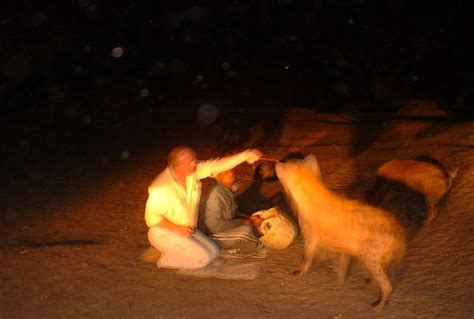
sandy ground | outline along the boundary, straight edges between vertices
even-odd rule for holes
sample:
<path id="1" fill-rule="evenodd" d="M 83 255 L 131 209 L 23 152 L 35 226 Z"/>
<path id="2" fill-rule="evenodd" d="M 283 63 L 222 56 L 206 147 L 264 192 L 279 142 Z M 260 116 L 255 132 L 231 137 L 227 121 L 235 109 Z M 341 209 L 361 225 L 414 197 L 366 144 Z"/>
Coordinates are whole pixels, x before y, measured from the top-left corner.
<path id="1" fill-rule="evenodd" d="M 182 276 L 139 260 L 138 256 L 148 246 L 143 215 L 148 183 L 165 167 L 167 151 L 172 144 L 191 142 L 200 157 L 214 156 L 217 137 L 210 128 L 201 128 L 198 134 L 178 136 L 163 143 L 163 133 L 149 136 L 147 148 L 129 146 L 127 155 L 114 144 L 93 146 L 86 151 L 64 156 L 45 156 L 34 161 L 29 166 L 7 170 L 7 188 L 2 191 L 0 247 L 0 318 L 474 318 L 474 148 L 474 121 L 462 119 L 401 119 L 394 116 L 358 118 L 348 114 L 317 114 L 307 111 L 295 111 L 282 119 L 282 129 L 270 130 L 264 127 L 265 138 L 259 147 L 268 158 L 280 158 L 295 150 L 317 155 L 326 184 L 335 191 L 353 198 L 363 198 L 379 164 L 395 158 L 412 158 L 425 152 L 440 152 L 447 156 L 449 168 L 459 168 L 458 174 L 436 220 L 410 240 L 408 255 L 403 266 L 393 278 L 395 289 L 384 311 L 376 313 L 369 303 L 375 300 L 378 292 L 374 282 L 366 283 L 369 274 L 356 262 L 352 262 L 346 283 L 342 287 L 337 285 L 331 261 L 316 260 L 303 278 L 290 275 L 302 260 L 302 242 L 300 237 L 286 250 L 271 250 L 264 261 L 259 278 L 252 280 L 228 280 Z M 278 182 L 260 183 L 252 179 L 254 167 L 246 164 L 239 167 L 241 181 L 245 191 L 239 200 L 243 209 L 257 210 L 269 205 L 268 198 L 282 191 Z"/>

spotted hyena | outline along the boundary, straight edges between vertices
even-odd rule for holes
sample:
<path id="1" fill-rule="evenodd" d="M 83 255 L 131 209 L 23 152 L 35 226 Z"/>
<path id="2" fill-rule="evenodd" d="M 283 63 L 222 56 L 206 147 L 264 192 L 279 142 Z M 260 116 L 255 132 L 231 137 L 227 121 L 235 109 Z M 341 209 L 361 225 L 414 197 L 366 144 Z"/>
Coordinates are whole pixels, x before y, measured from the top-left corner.
<path id="1" fill-rule="evenodd" d="M 384 307 L 393 289 L 387 274 L 387 270 L 392 263 L 401 261 L 406 252 L 406 231 L 392 215 L 379 208 L 367 205 L 358 201 L 345 198 L 329 190 L 321 181 L 321 174 L 315 155 L 309 155 L 303 159 L 290 160 L 284 163 L 275 164 L 276 173 L 291 203 L 292 207 L 298 218 L 301 232 L 304 238 L 304 261 L 294 274 L 303 275 L 309 268 L 312 263 L 315 252 L 318 245 L 339 253 L 339 259 L 337 279 L 340 284 L 344 282 L 351 256 L 358 257 L 381 289 L 378 300 L 374 302 L 372 306 Z"/>
<path id="2" fill-rule="evenodd" d="M 366 200 L 369 204 L 380 207 L 392 213 L 408 230 L 415 230 L 422 226 L 430 224 L 435 219 L 438 214 L 438 206 L 441 200 L 445 197 L 451 186 L 453 180 L 458 170 L 449 171 L 441 161 L 431 156 L 424 155 L 412 160 L 392 160 L 381 165 L 377 170 L 376 177 L 372 187 L 367 194 Z"/>

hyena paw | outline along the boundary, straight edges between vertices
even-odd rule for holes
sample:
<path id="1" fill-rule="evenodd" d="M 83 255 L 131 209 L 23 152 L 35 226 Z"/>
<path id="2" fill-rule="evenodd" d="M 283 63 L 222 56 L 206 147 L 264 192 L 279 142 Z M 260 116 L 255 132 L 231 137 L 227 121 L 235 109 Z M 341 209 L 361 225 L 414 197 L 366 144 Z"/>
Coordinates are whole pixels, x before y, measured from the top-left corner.
<path id="1" fill-rule="evenodd" d="M 293 270 L 292 275 L 301 277 L 301 275 L 302 277 L 304 273 L 305 272 L 300 269 L 298 269 L 294 271 Z"/>
<path id="2" fill-rule="evenodd" d="M 371 304 L 375 311 L 382 311 L 384 307 L 384 304 L 379 300 L 375 300 L 377 301 L 372 302 L 372 304 Z"/>

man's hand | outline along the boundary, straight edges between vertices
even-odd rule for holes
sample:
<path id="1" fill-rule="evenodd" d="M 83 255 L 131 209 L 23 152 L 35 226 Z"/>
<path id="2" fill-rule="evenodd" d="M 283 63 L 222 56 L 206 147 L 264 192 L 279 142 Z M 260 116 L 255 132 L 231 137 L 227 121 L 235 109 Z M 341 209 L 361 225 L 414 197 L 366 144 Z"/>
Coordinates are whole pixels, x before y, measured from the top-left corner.
<path id="1" fill-rule="evenodd" d="M 174 232 L 180 236 L 186 237 L 190 237 L 191 236 L 195 233 L 195 229 L 193 227 L 187 226 L 183 226 L 175 225 Z"/>
<path id="2" fill-rule="evenodd" d="M 259 227 L 263 221 L 263 220 L 260 216 L 254 215 L 251 216 L 247 219 L 248 223 L 249 224 L 253 224 L 257 227 Z"/>
<path id="3" fill-rule="evenodd" d="M 261 158 L 262 154 L 259 150 L 255 149 L 248 149 L 247 152 L 247 163 L 252 164 L 256 162 Z"/>
<path id="4" fill-rule="evenodd" d="M 190 237 L 191 236 L 195 233 L 195 228 L 188 226 L 183 226 L 175 224 L 165 218 L 164 218 L 157 224 L 161 227 L 165 228 L 175 233 L 180 236 L 186 237 Z"/>
<path id="5" fill-rule="evenodd" d="M 253 224 L 253 221 L 248 217 L 244 218 L 243 219 L 243 224 L 245 225 L 249 225 Z"/>

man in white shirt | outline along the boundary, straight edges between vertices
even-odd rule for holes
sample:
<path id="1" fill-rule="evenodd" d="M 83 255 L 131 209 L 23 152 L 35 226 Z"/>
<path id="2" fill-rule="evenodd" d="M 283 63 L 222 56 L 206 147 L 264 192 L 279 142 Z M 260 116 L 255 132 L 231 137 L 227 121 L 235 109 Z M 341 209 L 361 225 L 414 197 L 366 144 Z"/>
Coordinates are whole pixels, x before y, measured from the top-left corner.
<path id="1" fill-rule="evenodd" d="M 236 154 L 217 159 L 198 162 L 195 152 L 188 146 L 180 146 L 173 149 L 169 154 L 168 167 L 158 175 L 148 188 L 149 196 L 146 204 L 145 215 L 145 221 L 149 228 L 148 237 L 150 244 L 162 253 L 156 265 L 161 268 L 194 269 L 203 267 L 210 263 L 217 256 L 219 249 L 217 245 L 203 233 L 197 229 L 199 203 L 201 195 L 201 179 L 215 176 L 221 172 L 231 169 L 244 162 L 251 164 L 259 160 L 263 153 L 255 149 L 248 149 Z"/>

